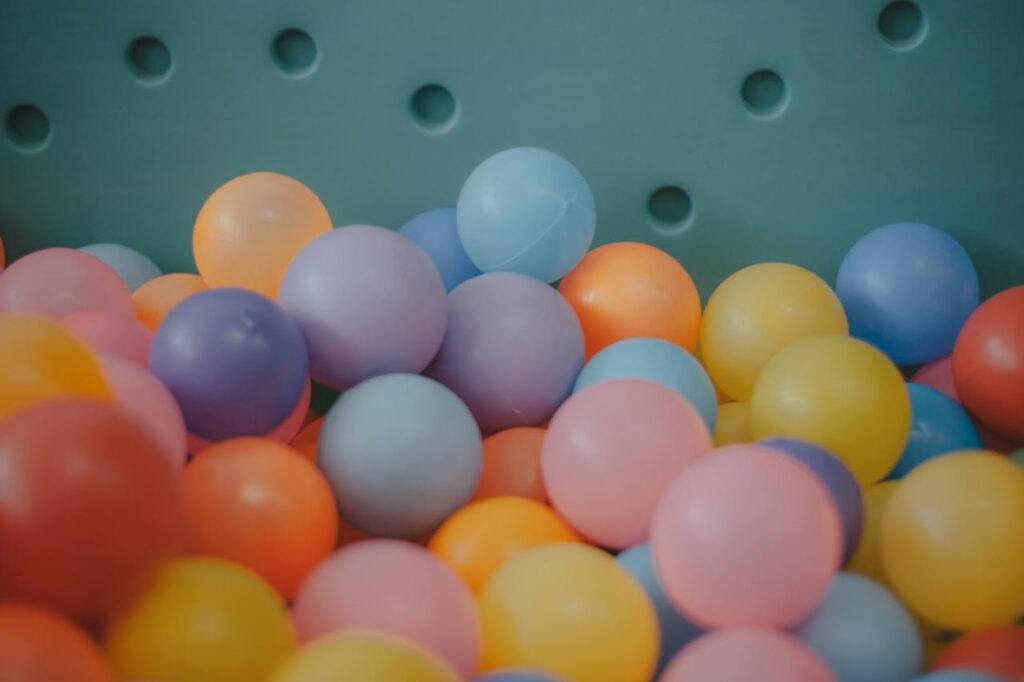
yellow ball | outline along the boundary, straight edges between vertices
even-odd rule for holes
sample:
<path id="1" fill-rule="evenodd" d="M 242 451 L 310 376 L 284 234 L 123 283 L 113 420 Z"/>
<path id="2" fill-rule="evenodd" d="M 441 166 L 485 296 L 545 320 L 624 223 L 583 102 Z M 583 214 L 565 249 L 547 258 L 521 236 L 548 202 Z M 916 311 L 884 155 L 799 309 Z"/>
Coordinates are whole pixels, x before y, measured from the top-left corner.
<path id="1" fill-rule="evenodd" d="M 858 546 L 846 565 L 846 570 L 862 575 L 888 587 L 889 583 L 883 567 L 881 553 L 881 529 L 882 519 L 889 503 L 899 486 L 899 481 L 882 481 L 863 491 L 863 505 L 864 511 L 861 537 Z"/>
<path id="2" fill-rule="evenodd" d="M 774 435 L 807 440 L 828 449 L 845 463 L 863 487 L 882 479 L 893 467 L 905 448 L 910 428 L 910 400 L 906 385 L 897 367 L 882 353 L 863 341 L 841 336 L 820 336 L 797 341 L 776 354 L 764 368 L 757 382 L 751 402 L 751 431 L 755 441 Z"/>
<path id="3" fill-rule="evenodd" d="M 258 682 L 265 679 L 295 648 L 295 637 L 287 609 L 275 591 L 257 575 L 242 567 L 221 559 L 192 558 L 178 560 L 167 565 L 145 595 L 114 618 L 107 631 L 105 641 L 109 657 L 120 678 L 164 682 Z"/>
<path id="4" fill-rule="evenodd" d="M 1024 470 L 1001 456 L 983 451 L 965 451 L 934 458 L 915 468 L 906 476 L 890 502 L 882 521 L 882 558 L 893 589 L 907 605 L 929 623 L 952 630 L 972 630 L 1011 622 L 1024 613 Z"/>
<path id="5" fill-rule="evenodd" d="M 750 404 L 746 402 L 733 402 L 719 406 L 713 440 L 715 447 L 723 447 L 727 445 L 747 443 L 751 442 L 750 427 Z"/>
<path id="6" fill-rule="evenodd" d="M 564 677 L 575 682 L 648 682 L 654 669 L 660 642 L 654 609 L 641 587 L 607 554 L 595 548 L 578 544 L 554 544 L 529 549 L 514 556 L 493 574 L 481 590 L 479 599 L 484 637 L 483 667 L 484 671 L 508 668 L 535 669 Z"/>
<path id="7" fill-rule="evenodd" d="M 340 634 L 330 635 L 305 646 L 297 652 L 270 678 L 270 682 L 339 682 L 343 681 L 362 682 L 459 682 L 460 678 L 441 660 L 424 650 L 401 639 L 377 633 L 356 631 L 348 631 Z"/>
<path id="8" fill-rule="evenodd" d="M 0 419 L 19 409 L 39 401 L 62 396 L 87 397 L 110 400 L 112 395 L 96 354 L 64 326 L 47 318 L 18 314 L 1 314 L 0 320 Z"/>
<path id="9" fill-rule="evenodd" d="M 818 275 L 797 266 L 783 263 L 762 263 L 742 269 L 723 281 L 709 299 L 702 319 L 700 339 L 705 366 L 713 382 L 736 401 L 750 401 L 757 378 L 768 361 L 779 351 L 799 339 L 820 335 L 844 335 L 848 333 L 848 324 L 842 305 L 833 290 Z"/>

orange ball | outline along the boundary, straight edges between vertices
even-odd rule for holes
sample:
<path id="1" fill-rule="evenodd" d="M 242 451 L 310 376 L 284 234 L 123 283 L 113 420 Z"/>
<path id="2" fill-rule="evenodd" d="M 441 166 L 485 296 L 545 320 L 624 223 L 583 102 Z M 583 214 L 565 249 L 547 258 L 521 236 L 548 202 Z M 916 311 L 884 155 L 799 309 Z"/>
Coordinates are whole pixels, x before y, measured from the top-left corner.
<path id="1" fill-rule="evenodd" d="M 183 474 L 186 517 L 201 554 L 229 559 L 250 569 L 264 578 L 286 599 L 293 596 L 306 573 L 335 549 L 338 531 L 338 516 L 333 495 L 324 476 L 292 447 L 264 438 L 236 438 L 213 445 L 187 465 Z"/>
<path id="2" fill-rule="evenodd" d="M 0 604 L 0 680 L 7 682 L 113 682 L 114 678 L 111 668 L 98 646 L 83 629 L 72 621 L 54 612 L 35 606 L 11 603 Z"/>
<path id="3" fill-rule="evenodd" d="M 518 427 L 499 432 L 483 440 L 483 464 L 480 482 L 474 500 L 503 495 L 519 496 L 547 503 L 547 494 L 542 477 L 540 465 L 541 450 L 546 430 L 535 427 Z"/>
<path id="4" fill-rule="evenodd" d="M 967 669 L 1009 680 L 1024 680 L 1024 625 L 1012 625 L 996 628 L 969 632 L 958 638 L 939 655 L 934 664 L 934 670 L 957 669 Z"/>
<path id="5" fill-rule="evenodd" d="M 324 417 L 318 417 L 301 429 L 291 442 L 291 446 L 299 452 L 308 460 L 315 465 L 317 461 L 317 452 L 320 433 L 324 424 Z"/>
<path id="6" fill-rule="evenodd" d="M 315 238 L 331 230 L 332 224 L 326 209 L 317 196 L 301 182 L 287 176 L 268 172 L 257 172 L 237 177 L 218 188 L 205 202 L 196 220 L 193 235 L 193 251 L 199 273 L 211 287 L 240 287 L 252 290 L 271 298 L 276 298 L 281 281 L 288 266 L 301 249 Z"/>
<path id="7" fill-rule="evenodd" d="M 145 283 L 132 294 L 137 317 L 141 323 L 154 332 L 169 312 L 183 300 L 193 295 L 207 290 L 207 286 L 201 277 L 197 275 L 184 273 L 172 273 L 157 277 Z"/>
<path id="8" fill-rule="evenodd" d="M 633 337 L 651 337 L 667 340 L 692 351 L 697 343 L 701 314 L 700 298 L 694 282 L 683 266 L 668 254 L 650 245 L 630 242 L 619 242 L 602 246 L 588 253 L 576 268 L 562 280 L 559 290 L 576 311 L 583 328 L 587 359 L 614 342 Z"/>
<path id="9" fill-rule="evenodd" d="M 4 245 L 2 239 L 0 239 L 0 271 L 2 271 L 6 263 L 5 258 L 5 252 Z"/>
<path id="10" fill-rule="evenodd" d="M 491 574 L 515 554 L 533 547 L 554 543 L 579 542 L 579 537 L 553 509 L 536 501 L 520 497 L 506 496 L 491 498 L 472 503 L 454 514 L 438 529 L 428 545 L 429 549 L 437 554 L 458 573 L 474 591 L 479 590 Z"/>

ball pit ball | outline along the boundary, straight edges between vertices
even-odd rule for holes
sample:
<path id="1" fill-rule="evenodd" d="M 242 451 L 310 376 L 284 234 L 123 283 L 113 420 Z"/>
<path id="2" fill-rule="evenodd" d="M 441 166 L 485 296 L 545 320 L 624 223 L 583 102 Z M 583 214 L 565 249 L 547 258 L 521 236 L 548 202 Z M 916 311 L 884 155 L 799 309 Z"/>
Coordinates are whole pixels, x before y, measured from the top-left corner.
<path id="1" fill-rule="evenodd" d="M 541 470 L 541 453 L 546 430 L 535 427 L 518 427 L 498 432 L 483 440 L 483 461 L 480 482 L 473 499 L 477 500 L 502 495 L 513 495 L 527 498 L 544 503 L 549 501 Z"/>
<path id="2" fill-rule="evenodd" d="M 5 680 L 23 682 L 113 682 L 114 678 L 109 664 L 94 640 L 75 622 L 47 609 L 25 604 L 5 603 L 0 605 L 0 662 Z"/>
<path id="3" fill-rule="evenodd" d="M 297 325 L 274 303 L 261 295 L 242 289 L 215 289 L 192 296 L 172 310 L 156 332 L 151 346 L 150 369 L 167 387 L 179 402 L 189 431 L 204 438 L 216 440 L 245 435 L 260 435 L 273 429 L 287 417 L 303 393 L 309 371 L 309 361 L 302 335 Z"/>
<path id="4" fill-rule="evenodd" d="M 961 635 L 945 648 L 934 663 L 933 668 L 937 670 L 971 669 L 1008 680 L 1017 680 L 1024 679 L 1024 625 L 1013 625 L 1002 627 L 975 631 Z"/>
<path id="5" fill-rule="evenodd" d="M 925 363 L 949 354 L 966 319 L 979 304 L 979 278 L 968 254 L 952 236 L 929 225 L 918 223 L 895 223 L 877 228 L 863 237 L 852 247 L 843 260 L 837 277 L 836 290 L 849 318 L 851 334 L 878 347 L 896 363 L 908 365 Z"/>
<path id="6" fill-rule="evenodd" d="M 317 461 L 331 485 L 344 519 L 360 530 L 377 536 L 416 539 L 435 530 L 448 516 L 471 500 L 479 482 L 482 460 L 480 432 L 467 408 L 454 393 L 432 380 L 418 375 L 392 374 L 369 380 L 344 393 L 329 411 L 321 433 Z"/>
<path id="7" fill-rule="evenodd" d="M 82 247 L 78 250 L 100 259 L 114 270 L 121 278 L 130 291 L 134 292 L 145 283 L 163 274 L 157 265 L 145 255 L 129 247 L 117 244 L 101 243 Z"/>
<path id="8" fill-rule="evenodd" d="M 294 601 L 293 616 L 300 641 L 309 642 L 330 633 L 356 629 L 380 631 L 418 644 L 443 660 L 463 677 L 471 676 L 477 669 L 481 656 L 480 622 L 472 593 L 456 572 L 431 552 L 411 543 L 394 540 L 366 540 L 344 548 L 319 565 L 303 584 Z"/>
<path id="9" fill-rule="evenodd" d="M 421 213 L 403 225 L 398 232 L 425 251 L 441 275 L 445 288 L 449 292 L 463 282 L 482 273 L 469 258 L 460 240 L 456 224 L 456 210 L 451 208 L 440 208 Z"/>
<path id="10" fill-rule="evenodd" d="M 332 222 L 324 206 L 313 192 L 298 180 L 277 173 L 257 172 L 236 177 L 218 188 L 204 203 L 196 219 L 193 232 L 193 250 L 199 274 L 210 287 L 237 287 L 251 290 L 270 298 L 276 298 L 281 281 L 290 262 L 309 242 L 331 230 Z"/>
<path id="11" fill-rule="evenodd" d="M 317 462 L 317 450 L 321 433 L 325 419 L 324 417 L 318 417 L 308 424 L 302 427 L 295 437 L 291 440 L 290 445 L 301 454 L 309 461 L 315 465 Z"/>
<path id="12" fill-rule="evenodd" d="M 648 539 L 652 515 L 662 492 L 673 476 L 712 448 L 710 435 L 704 422 L 691 404 L 670 388 L 641 379 L 611 379 L 590 386 L 569 398 L 559 409 L 550 423 L 543 447 L 541 461 L 543 476 L 552 505 L 582 535 L 592 542 L 608 547 L 622 549 Z"/>
<path id="13" fill-rule="evenodd" d="M 137 318 L 141 323 L 152 331 L 156 331 L 164 319 L 177 305 L 190 296 L 206 291 L 208 288 L 203 280 L 197 275 L 185 273 L 172 273 L 157 277 L 143 285 L 133 293 L 132 298 Z"/>
<path id="14" fill-rule="evenodd" d="M 658 653 L 658 629 L 654 608 L 639 584 L 608 555 L 600 550 L 580 544 L 555 544 L 533 548 L 517 554 L 491 575 L 477 597 L 483 626 L 484 655 L 481 668 L 483 672 L 508 669 L 539 670 L 570 680 L 584 680 L 598 682 L 647 682 L 653 673 Z"/>
<path id="15" fill-rule="evenodd" d="M 504 150 L 486 159 L 473 170 L 460 191 L 457 204 L 458 235 L 470 259 L 483 272 L 517 272 L 549 283 L 560 279 L 576 266 L 590 247 L 596 227 L 596 212 L 594 198 L 586 181 L 577 169 L 563 158 L 545 149 L 523 147 Z"/>
<path id="16" fill-rule="evenodd" d="M 701 346 L 704 363 L 713 381 L 735 401 L 749 401 L 756 381 L 765 364 L 780 350 L 799 339 L 820 335 L 845 335 L 848 331 L 846 315 L 836 293 L 817 275 L 803 268 L 783 263 L 763 263 L 747 267 L 731 275 L 716 288 L 709 299 L 701 320 Z"/>
<path id="17" fill-rule="evenodd" d="M 916 384 L 930 387 L 942 393 L 959 404 L 960 400 L 956 390 L 953 376 L 952 355 L 948 355 L 924 365 L 914 372 L 909 381 Z"/>
<path id="18" fill-rule="evenodd" d="M 147 370 L 132 363 L 113 357 L 102 357 L 101 361 L 103 370 L 113 392 L 115 405 L 125 414 L 134 419 L 137 425 L 143 428 L 160 448 L 166 460 L 175 470 L 179 470 L 185 463 L 187 452 L 187 434 L 183 415 L 174 397 L 160 381 Z"/>
<path id="19" fill-rule="evenodd" d="M 884 567 L 896 595 L 926 622 L 952 630 L 971 630 L 1010 623 L 1024 612 L 1024 546 L 1019 539 L 1024 536 L 1024 471 L 1004 457 L 983 451 L 965 451 L 934 458 L 912 470 L 903 480 L 890 501 L 882 521 L 881 549 Z"/>
<path id="20" fill-rule="evenodd" d="M 528 671 L 513 671 L 509 672 L 497 672 L 484 675 L 476 678 L 476 682 L 563 682 L 562 678 L 557 678 L 543 673 Z"/>
<path id="21" fill-rule="evenodd" d="M 0 274 L 0 313 L 15 312 L 38 314 L 59 319 L 76 312 L 87 310 L 100 310 L 128 317 L 135 316 L 131 293 L 116 272 L 100 259 L 77 250 L 62 248 L 51 248 L 35 252 L 15 261 Z"/>
<path id="22" fill-rule="evenodd" d="M 789 456 L 759 445 L 736 445 L 696 459 L 675 476 L 659 499 L 652 524 L 651 541 L 658 573 L 671 600 L 684 616 L 699 626 L 721 628 L 745 626 L 775 628 L 792 626 L 810 615 L 821 602 L 840 563 L 843 541 L 838 511 L 827 488 L 812 471 Z"/>
<path id="23" fill-rule="evenodd" d="M 339 391 L 375 376 L 397 372 L 418 373 L 425 369 L 437 353 L 445 333 L 447 309 L 444 285 L 438 272 L 425 252 L 403 236 L 381 227 L 356 225 L 337 229 L 314 240 L 295 257 L 285 274 L 280 293 L 281 306 L 299 323 L 308 345 L 314 379 Z"/>
<path id="24" fill-rule="evenodd" d="M 732 402 L 719 405 L 715 430 L 713 434 L 713 443 L 715 447 L 723 447 L 728 445 L 748 443 L 752 441 L 750 430 L 750 402 Z"/>
<path id="25" fill-rule="evenodd" d="M 982 448 L 982 442 L 974 425 L 967 414 L 955 401 L 933 388 L 909 383 L 908 390 L 911 401 L 912 422 L 907 446 L 890 474 L 890 478 L 901 478 L 915 467 L 932 458 L 950 452 Z"/>
<path id="26" fill-rule="evenodd" d="M 114 356 L 133 363 L 144 368 L 148 367 L 150 346 L 152 342 L 153 333 L 134 318 L 114 314 L 99 310 L 88 310 L 74 313 L 62 319 L 62 323 L 101 355 Z"/>
<path id="27" fill-rule="evenodd" d="M 958 669 L 959 670 L 943 670 L 930 673 L 915 678 L 910 682 L 1006 682 L 1003 678 L 975 671 Z"/>
<path id="28" fill-rule="evenodd" d="M 601 246 L 588 253 L 574 270 L 563 278 L 558 289 L 574 309 L 582 325 L 588 359 L 599 351 L 615 342 L 634 337 L 660 338 L 674 343 L 691 352 L 697 344 L 701 315 L 700 298 L 694 282 L 683 266 L 670 255 L 650 245 L 631 242 L 619 242 Z"/>
<path id="29" fill-rule="evenodd" d="M 536 426 L 547 420 L 570 393 L 583 362 L 583 338 L 579 321 L 566 301 L 552 288 L 535 279 L 516 273 L 491 273 L 474 278 L 457 287 L 448 297 L 448 323 L 441 348 L 427 374 L 453 390 L 468 406 L 485 434 L 519 426 Z"/>
<path id="30" fill-rule="evenodd" d="M 716 631 L 702 636 L 680 651 L 667 667 L 658 682 L 750 682 L 754 680 L 769 682 L 838 682 L 837 678 L 821 658 L 792 635 L 781 632 L 748 628 L 736 628 Z"/>
<path id="31" fill-rule="evenodd" d="M 889 588 L 889 581 L 882 563 L 881 542 L 882 519 L 895 492 L 899 489 L 900 481 L 890 480 L 877 483 L 865 489 L 863 495 L 864 514 L 860 541 L 854 553 L 846 563 L 846 570 L 863 576 Z"/>

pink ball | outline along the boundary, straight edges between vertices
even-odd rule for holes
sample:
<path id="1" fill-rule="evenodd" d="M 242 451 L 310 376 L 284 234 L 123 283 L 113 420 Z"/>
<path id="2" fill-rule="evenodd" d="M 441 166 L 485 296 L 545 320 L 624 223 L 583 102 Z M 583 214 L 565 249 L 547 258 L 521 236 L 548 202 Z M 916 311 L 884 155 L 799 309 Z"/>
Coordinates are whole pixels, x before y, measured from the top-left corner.
<path id="1" fill-rule="evenodd" d="M 659 679 L 659 682 L 793 682 L 836 682 L 837 678 L 819 656 L 801 641 L 789 634 L 764 630 L 739 628 L 714 632 L 704 635 L 689 644 L 673 657 Z"/>
<path id="2" fill-rule="evenodd" d="M 144 368 L 149 366 L 149 349 L 154 334 L 133 317 L 128 317 L 101 310 L 87 310 L 74 313 L 63 318 L 62 322 L 99 354 L 120 358 Z"/>
<path id="3" fill-rule="evenodd" d="M 183 467 L 186 459 L 186 429 L 184 419 L 178 404 L 168 389 L 149 371 L 133 363 L 116 357 L 104 356 L 101 360 L 103 369 L 113 392 L 115 402 L 120 409 L 138 422 L 142 428 L 146 429 L 162 448 L 171 464 L 177 468 Z"/>
<path id="4" fill-rule="evenodd" d="M 758 445 L 737 445 L 721 449 L 695 460 L 670 482 L 656 508 L 652 528 L 652 544 L 657 572 L 670 599 L 691 621 L 708 628 L 747 626 L 777 628 L 793 625 L 811 614 L 823 599 L 840 562 L 843 539 L 838 513 L 827 488 L 807 466 L 789 456 Z"/>
<path id="5" fill-rule="evenodd" d="M 934 388 L 959 403 L 959 398 L 954 383 L 952 369 L 952 356 L 947 356 L 922 366 L 911 378 L 910 382 Z"/>
<path id="6" fill-rule="evenodd" d="M 480 623 L 475 601 L 469 589 L 454 571 L 426 549 L 405 541 L 376 539 L 357 542 L 339 551 L 316 568 L 301 587 L 294 601 L 293 616 L 300 641 L 306 642 L 330 633 L 350 629 L 371 629 L 400 637 L 422 646 L 445 660 L 465 678 L 472 677 L 477 671 L 481 650 Z"/>
<path id="7" fill-rule="evenodd" d="M 18 260 L 0 274 L 0 312 L 24 312 L 62 318 L 76 312 L 88 310 L 100 310 L 135 319 L 135 310 L 130 291 L 116 272 L 100 259 L 81 251 L 63 248 L 52 248 L 35 252 Z"/>
<path id="8" fill-rule="evenodd" d="M 278 427 L 264 435 L 262 437 L 286 444 L 290 443 L 302 428 L 309 410 L 311 399 L 311 382 L 307 379 L 304 390 L 297 404 L 290 414 Z M 188 452 L 194 456 L 216 443 L 191 433 L 187 433 L 187 444 Z"/>
<path id="9" fill-rule="evenodd" d="M 595 543 L 611 548 L 622 549 L 647 540 L 656 503 L 672 477 L 698 456 L 711 450 L 712 441 L 704 421 L 690 403 L 677 392 L 662 385 L 639 379 L 613 379 L 594 384 L 571 396 L 557 411 L 550 424 L 544 441 L 541 460 L 543 476 L 552 504 L 575 529 Z"/>

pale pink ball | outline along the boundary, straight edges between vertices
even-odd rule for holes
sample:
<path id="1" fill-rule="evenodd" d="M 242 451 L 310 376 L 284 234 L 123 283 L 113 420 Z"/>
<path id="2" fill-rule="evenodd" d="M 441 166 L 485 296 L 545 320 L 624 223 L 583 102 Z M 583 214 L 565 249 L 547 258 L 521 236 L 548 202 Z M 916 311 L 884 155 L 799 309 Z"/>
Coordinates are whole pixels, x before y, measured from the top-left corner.
<path id="1" fill-rule="evenodd" d="M 113 392 L 115 404 L 144 428 L 162 448 L 173 467 L 180 468 L 184 466 L 186 458 L 186 428 L 182 413 L 174 397 L 158 378 L 142 367 L 117 357 L 103 356 L 101 361 L 104 372 Z"/>
<path id="2" fill-rule="evenodd" d="M 33 313 L 60 319 L 76 312 L 87 310 L 100 310 L 135 319 L 135 309 L 130 292 L 118 274 L 109 266 L 98 258 L 77 250 L 62 248 L 52 248 L 35 252 L 17 260 L 0 274 L 0 312 L 16 312 Z"/>
<path id="3" fill-rule="evenodd" d="M 659 682 L 835 682 L 836 676 L 816 653 L 792 635 L 775 631 L 739 628 L 708 633 L 691 642 L 672 658 L 660 677 Z"/>
<path id="4" fill-rule="evenodd" d="M 149 366 L 149 350 L 153 336 L 153 332 L 133 318 L 100 310 L 87 310 L 71 314 L 63 318 L 62 322 L 99 354 L 120 358 L 144 368 Z"/>

